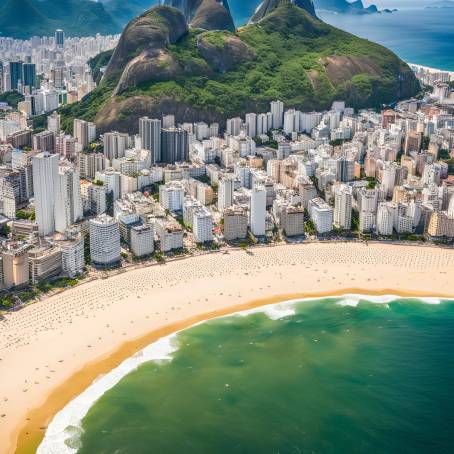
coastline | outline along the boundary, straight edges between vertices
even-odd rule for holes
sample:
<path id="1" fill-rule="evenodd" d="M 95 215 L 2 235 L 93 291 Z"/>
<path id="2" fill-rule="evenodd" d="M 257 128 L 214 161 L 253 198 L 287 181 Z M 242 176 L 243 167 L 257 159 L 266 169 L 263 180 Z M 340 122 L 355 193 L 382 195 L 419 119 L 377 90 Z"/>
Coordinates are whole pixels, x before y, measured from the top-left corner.
<path id="1" fill-rule="evenodd" d="M 329 244 L 286 245 L 249 251 L 232 251 L 228 254 L 214 254 L 189 258 L 158 267 L 141 268 L 105 279 L 87 283 L 54 296 L 46 300 L 15 313 L 14 317 L 28 322 L 34 318 L 27 313 L 39 311 L 43 323 L 56 321 L 53 306 L 57 305 L 67 317 L 54 327 L 36 335 L 36 347 L 27 342 L 22 345 L 13 342 L 0 350 L 1 367 L 10 366 L 11 377 L 38 375 L 33 364 L 23 363 L 24 359 L 41 352 L 43 363 L 51 364 L 56 375 L 50 374 L 44 390 L 32 393 L 27 390 L 27 405 L 23 408 L 23 383 L 7 384 L 11 389 L 10 399 L 17 397 L 18 405 L 10 404 L 8 408 L 15 411 L 8 427 L 0 427 L 1 438 L 10 442 L 7 452 L 14 452 L 18 435 L 17 453 L 33 452 L 44 434 L 44 429 L 55 414 L 89 385 L 96 377 L 109 371 L 141 349 L 160 338 L 205 320 L 290 299 L 315 298 L 351 293 L 382 295 L 450 297 L 454 295 L 454 286 L 449 280 L 449 272 L 454 272 L 454 251 L 427 247 L 420 248 L 378 244 Z M 126 331 L 107 336 L 108 343 L 104 342 L 106 320 L 107 326 Z M 71 366 L 57 371 L 56 359 L 70 360 Z M 187 301 L 186 307 L 176 306 L 183 295 Z M 102 332 L 104 341 L 95 346 L 96 336 Z M 78 304 L 94 313 L 93 317 L 81 310 Z M 82 332 L 84 339 L 74 339 L 74 334 Z M 142 298 L 158 300 L 144 305 Z M 67 348 L 60 349 L 63 339 L 68 343 Z M 134 322 L 135 326 L 130 333 L 125 330 Z M 164 281 L 172 274 L 177 279 Z M 151 316 L 155 323 L 144 321 Z M 75 313 L 68 309 L 76 305 Z M 128 305 L 126 314 L 124 308 L 125 301 Z"/>

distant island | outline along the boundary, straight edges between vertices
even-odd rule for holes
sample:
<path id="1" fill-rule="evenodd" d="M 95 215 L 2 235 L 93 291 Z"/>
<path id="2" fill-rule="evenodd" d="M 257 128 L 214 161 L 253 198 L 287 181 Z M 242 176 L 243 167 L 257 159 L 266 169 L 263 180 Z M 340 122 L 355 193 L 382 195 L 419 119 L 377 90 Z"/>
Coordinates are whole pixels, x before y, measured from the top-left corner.
<path id="1" fill-rule="evenodd" d="M 368 14 L 391 13 L 398 10 L 396 9 L 387 9 L 379 10 L 375 3 L 365 7 L 362 0 L 355 0 L 351 2 L 344 0 L 315 0 L 315 9 L 322 10 L 344 14 Z"/>

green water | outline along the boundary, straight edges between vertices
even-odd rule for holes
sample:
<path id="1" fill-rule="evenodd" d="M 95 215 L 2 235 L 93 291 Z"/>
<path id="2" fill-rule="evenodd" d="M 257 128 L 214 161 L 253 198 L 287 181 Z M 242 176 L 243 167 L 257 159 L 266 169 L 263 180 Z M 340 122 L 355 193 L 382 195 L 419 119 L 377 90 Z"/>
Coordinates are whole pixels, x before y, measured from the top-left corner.
<path id="1" fill-rule="evenodd" d="M 355 307 L 337 305 L 338 299 L 323 299 L 294 305 L 295 314 L 274 321 L 262 313 L 218 319 L 180 333 L 177 338 L 180 347 L 173 355 L 173 361 L 162 363 L 148 362 L 126 376 L 94 405 L 83 420 L 82 446 L 78 452 L 83 454 L 120 453 L 218 453 L 453 453 L 454 446 L 454 303 L 426 304 L 416 300 L 400 300 L 385 304 L 361 302 Z"/>

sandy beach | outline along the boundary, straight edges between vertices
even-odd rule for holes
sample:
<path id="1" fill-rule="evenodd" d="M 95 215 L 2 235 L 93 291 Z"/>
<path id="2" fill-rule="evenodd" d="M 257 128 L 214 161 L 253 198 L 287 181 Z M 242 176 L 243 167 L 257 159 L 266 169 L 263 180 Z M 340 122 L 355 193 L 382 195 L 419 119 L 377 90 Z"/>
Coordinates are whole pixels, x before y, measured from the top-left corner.
<path id="1" fill-rule="evenodd" d="M 154 340 L 205 319 L 260 305 L 298 297 L 330 295 L 346 293 L 391 294 L 422 296 L 454 296 L 454 250 L 438 248 L 369 243 L 313 243 L 309 244 L 256 248 L 246 251 L 219 252 L 133 270 L 108 278 L 89 282 L 7 315 L 0 322 L 0 372 L 2 386 L 0 392 L 0 453 L 34 452 L 52 416 L 101 374 L 105 373 Z"/>

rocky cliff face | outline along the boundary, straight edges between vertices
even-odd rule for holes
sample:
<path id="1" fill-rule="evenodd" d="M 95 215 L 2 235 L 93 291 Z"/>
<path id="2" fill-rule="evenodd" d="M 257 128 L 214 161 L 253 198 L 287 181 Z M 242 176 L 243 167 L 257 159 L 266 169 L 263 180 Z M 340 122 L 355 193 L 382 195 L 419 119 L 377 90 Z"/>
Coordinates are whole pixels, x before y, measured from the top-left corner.
<path id="1" fill-rule="evenodd" d="M 276 9 L 282 0 L 265 0 L 261 3 L 260 3 L 250 20 L 249 23 L 253 24 L 258 22 L 275 9 Z M 312 0 L 290 0 L 291 3 L 300 8 L 306 11 L 310 14 L 315 17 L 316 16 L 315 11 L 314 5 Z"/>
<path id="2" fill-rule="evenodd" d="M 234 23 L 230 11 L 227 0 L 165 0 L 165 5 L 171 6 L 180 10 L 183 14 L 188 24 L 195 28 L 199 28 L 207 30 L 225 30 L 234 31 L 235 29 Z"/>
<path id="3" fill-rule="evenodd" d="M 122 131 L 137 131 L 139 117 L 145 115 L 160 116 L 165 113 L 173 113 L 178 121 L 219 121 L 222 127 L 226 118 L 243 115 L 247 112 L 266 112 L 272 99 L 282 99 L 288 108 L 293 107 L 304 111 L 329 108 L 333 100 L 343 99 L 354 108 L 375 107 L 417 94 L 419 86 L 410 68 L 389 50 L 325 24 L 305 9 L 287 0 L 280 0 L 259 20 L 234 32 L 227 30 L 209 30 L 188 26 L 183 12 L 173 7 L 163 6 L 153 8 L 129 23 L 123 33 L 100 86 L 80 102 L 62 109 L 63 123 L 71 124 L 73 117 L 95 120 L 101 132 L 116 129 Z M 197 9 L 191 21 L 197 20 Z"/>

